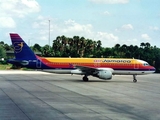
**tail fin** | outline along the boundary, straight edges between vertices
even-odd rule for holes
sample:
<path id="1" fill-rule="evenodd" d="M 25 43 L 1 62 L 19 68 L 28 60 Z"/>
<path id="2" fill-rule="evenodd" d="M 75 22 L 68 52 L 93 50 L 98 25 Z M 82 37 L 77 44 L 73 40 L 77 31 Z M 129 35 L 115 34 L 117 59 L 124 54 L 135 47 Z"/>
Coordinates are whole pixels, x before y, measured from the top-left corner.
<path id="1" fill-rule="evenodd" d="M 18 34 L 14 33 L 10 33 L 10 35 L 13 47 L 14 47 L 14 53 L 17 60 L 32 60 L 36 59 L 36 55 L 34 53 L 29 47 Z"/>

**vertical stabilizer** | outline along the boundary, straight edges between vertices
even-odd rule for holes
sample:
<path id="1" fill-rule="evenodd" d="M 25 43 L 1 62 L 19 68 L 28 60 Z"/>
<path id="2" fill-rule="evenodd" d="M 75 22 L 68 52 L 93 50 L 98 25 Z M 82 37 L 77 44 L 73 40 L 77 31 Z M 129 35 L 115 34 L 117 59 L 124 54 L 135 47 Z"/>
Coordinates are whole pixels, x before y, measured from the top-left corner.
<path id="1" fill-rule="evenodd" d="M 34 53 L 30 48 L 18 34 L 14 33 L 10 33 L 10 35 L 13 47 L 14 47 L 14 53 L 17 60 L 31 60 L 36 59 L 36 57 Z"/>

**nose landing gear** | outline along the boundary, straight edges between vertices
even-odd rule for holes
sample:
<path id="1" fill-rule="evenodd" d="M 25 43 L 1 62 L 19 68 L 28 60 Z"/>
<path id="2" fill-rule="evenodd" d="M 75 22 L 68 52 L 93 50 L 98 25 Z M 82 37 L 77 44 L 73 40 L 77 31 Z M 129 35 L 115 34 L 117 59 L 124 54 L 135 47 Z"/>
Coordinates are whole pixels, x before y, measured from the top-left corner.
<path id="1" fill-rule="evenodd" d="M 136 75 L 133 75 L 133 82 L 136 83 L 137 82 Z"/>

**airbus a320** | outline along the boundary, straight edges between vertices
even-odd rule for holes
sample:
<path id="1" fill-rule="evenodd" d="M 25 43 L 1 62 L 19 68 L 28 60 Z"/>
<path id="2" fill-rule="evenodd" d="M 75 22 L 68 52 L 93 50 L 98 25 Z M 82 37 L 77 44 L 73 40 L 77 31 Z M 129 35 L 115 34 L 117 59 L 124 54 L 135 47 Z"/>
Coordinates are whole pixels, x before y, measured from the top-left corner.
<path id="1" fill-rule="evenodd" d="M 133 82 L 137 82 L 136 75 L 143 75 L 153 73 L 155 72 L 155 68 L 147 63 L 147 62 L 142 60 L 136 59 L 113 58 L 49 58 L 37 56 L 17 33 L 10 33 L 10 37 L 14 48 L 15 58 L 13 59 L 9 59 L 8 62 L 12 64 L 33 69 L 37 69 L 42 70 L 48 72 L 50 72 L 62 74 L 71 74 L 84 75 L 83 80 L 84 81 L 89 81 L 88 76 L 92 76 L 105 80 L 111 80 L 113 75 L 133 75 Z"/>

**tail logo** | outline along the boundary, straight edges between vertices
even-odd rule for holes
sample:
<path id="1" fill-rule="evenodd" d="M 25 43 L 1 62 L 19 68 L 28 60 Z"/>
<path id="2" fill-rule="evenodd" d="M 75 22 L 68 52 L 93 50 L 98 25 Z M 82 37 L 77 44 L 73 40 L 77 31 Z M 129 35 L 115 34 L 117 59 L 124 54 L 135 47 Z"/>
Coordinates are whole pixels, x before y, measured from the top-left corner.
<path id="1" fill-rule="evenodd" d="M 16 53 L 20 53 L 21 52 L 24 45 L 24 42 L 14 42 L 14 50 Z"/>

